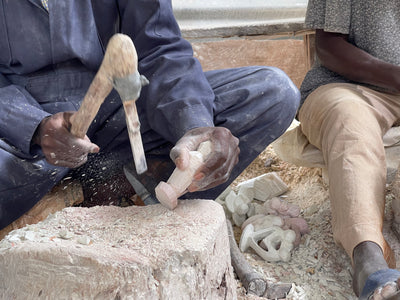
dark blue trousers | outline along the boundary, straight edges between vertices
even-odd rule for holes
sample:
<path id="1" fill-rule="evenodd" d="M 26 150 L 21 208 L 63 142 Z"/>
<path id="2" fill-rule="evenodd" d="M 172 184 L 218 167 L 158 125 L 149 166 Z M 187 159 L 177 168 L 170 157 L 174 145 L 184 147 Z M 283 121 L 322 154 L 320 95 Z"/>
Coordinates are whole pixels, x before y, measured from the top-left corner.
<path id="1" fill-rule="evenodd" d="M 185 195 L 186 198 L 214 199 L 272 142 L 282 134 L 291 123 L 297 111 L 300 96 L 298 91 L 286 74 L 277 68 L 256 66 L 205 72 L 206 76 L 215 94 L 214 109 L 214 125 L 228 128 L 240 141 L 240 153 L 239 162 L 235 167 L 228 181 L 224 184 L 209 190 Z M 101 153 L 90 156 L 87 164 L 78 171 L 51 165 L 45 161 L 39 149 L 31 156 L 22 153 L 8 144 L 0 139 L 0 229 L 8 225 L 30 209 L 59 182 L 66 176 L 85 176 L 85 180 L 96 179 L 109 176 L 112 168 L 132 160 L 132 154 L 126 129 L 125 118 L 121 102 L 117 94 L 113 92 L 105 101 L 88 132 L 88 136 L 102 148 Z M 94 74 L 86 71 L 66 72 L 34 76 L 27 78 L 8 78 L 15 83 L 23 86 L 38 99 L 58 99 L 58 105 L 49 105 L 51 113 L 77 109 Z M 169 151 L 173 145 L 151 130 L 145 116 L 140 116 L 143 142 L 146 153 L 169 161 Z M 41 104 L 46 107 L 46 100 Z M 165 174 L 166 178 L 171 174 Z"/>

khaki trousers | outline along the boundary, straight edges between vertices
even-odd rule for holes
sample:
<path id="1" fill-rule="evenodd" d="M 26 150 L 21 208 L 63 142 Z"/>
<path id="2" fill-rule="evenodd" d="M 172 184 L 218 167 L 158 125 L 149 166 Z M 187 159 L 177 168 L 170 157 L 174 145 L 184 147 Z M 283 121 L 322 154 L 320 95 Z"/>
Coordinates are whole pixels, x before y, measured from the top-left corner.
<path id="1" fill-rule="evenodd" d="M 371 241 L 380 245 L 384 252 L 385 258 L 390 263 L 393 254 L 382 234 L 385 198 L 386 169 L 385 154 L 382 137 L 400 117 L 400 95 L 378 92 L 362 86 L 341 83 L 322 86 L 311 93 L 299 111 L 299 119 L 302 131 L 311 143 L 322 151 L 329 178 L 329 191 L 332 215 L 332 226 L 334 238 L 337 243 L 343 246 L 348 255 L 352 258 L 353 250 L 358 244 L 364 241 Z"/>

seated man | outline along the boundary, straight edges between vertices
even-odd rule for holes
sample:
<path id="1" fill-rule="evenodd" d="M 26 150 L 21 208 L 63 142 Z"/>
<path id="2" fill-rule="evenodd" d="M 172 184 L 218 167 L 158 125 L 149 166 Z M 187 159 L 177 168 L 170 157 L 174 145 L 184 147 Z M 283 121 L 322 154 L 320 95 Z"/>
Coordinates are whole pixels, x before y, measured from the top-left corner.
<path id="1" fill-rule="evenodd" d="M 360 299 L 399 299 L 398 280 L 400 272 L 394 269 L 395 263 L 393 254 L 382 233 L 385 199 L 386 168 L 384 147 L 382 137 L 400 117 L 400 42 L 398 38 L 398 29 L 400 25 L 400 4 L 396 1 L 382 1 L 378 2 L 369 0 L 343 1 L 309 0 L 306 18 L 306 27 L 316 29 L 316 51 L 318 58 L 315 65 L 307 74 L 301 86 L 302 104 L 298 116 L 302 131 L 310 143 L 321 150 L 328 171 L 333 233 L 338 244 L 342 245 L 352 261 L 353 269 L 353 290 Z"/>
<path id="2" fill-rule="evenodd" d="M 106 45 L 113 34 L 120 32 L 130 36 L 137 50 L 139 73 L 147 77 L 151 84 L 142 88 L 140 97 L 136 103 L 140 119 L 143 144 L 148 162 L 149 171 L 144 177 L 154 181 L 167 180 L 175 166 L 184 169 L 187 165 L 188 151 L 195 150 L 202 141 L 211 140 L 213 153 L 203 164 L 188 190 L 200 193 L 188 193 L 187 198 L 214 199 L 273 141 L 287 129 L 296 114 L 300 97 L 299 92 L 285 73 L 276 68 L 259 66 L 203 72 L 199 63 L 194 57 L 190 43 L 182 38 L 174 17 L 170 0 L 48 1 L 34 0 L 12 1 L 0 0 L 0 103 L 1 107 L 0 128 L 0 229 L 4 228 L 29 210 L 60 181 L 66 178 L 78 179 L 82 186 L 86 205 L 118 203 L 122 197 L 129 197 L 135 194 L 123 175 L 122 166 L 133 161 L 121 99 L 114 90 L 105 100 L 84 139 L 77 138 L 69 132 L 71 115 L 78 109 L 87 90 L 102 61 Z"/>

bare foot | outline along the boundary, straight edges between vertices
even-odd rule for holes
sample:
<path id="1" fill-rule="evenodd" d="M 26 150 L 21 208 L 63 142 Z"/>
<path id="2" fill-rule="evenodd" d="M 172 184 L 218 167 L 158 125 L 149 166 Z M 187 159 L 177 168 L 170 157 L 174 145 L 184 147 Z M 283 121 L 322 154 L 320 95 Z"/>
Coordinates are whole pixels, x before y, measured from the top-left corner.
<path id="1" fill-rule="evenodd" d="M 378 245 L 372 242 L 363 242 L 354 249 L 353 256 L 354 264 L 353 285 L 353 289 L 357 297 L 361 295 L 360 299 L 371 300 L 400 299 L 399 282 L 400 272 L 389 268 L 384 258 L 382 250 Z"/>
<path id="2" fill-rule="evenodd" d="M 389 283 L 383 287 L 376 289 L 374 293 L 370 298 L 370 300 L 389 300 L 387 299 L 395 300 L 399 300 L 400 298 L 400 293 L 398 285 L 398 282 L 391 282 Z"/>

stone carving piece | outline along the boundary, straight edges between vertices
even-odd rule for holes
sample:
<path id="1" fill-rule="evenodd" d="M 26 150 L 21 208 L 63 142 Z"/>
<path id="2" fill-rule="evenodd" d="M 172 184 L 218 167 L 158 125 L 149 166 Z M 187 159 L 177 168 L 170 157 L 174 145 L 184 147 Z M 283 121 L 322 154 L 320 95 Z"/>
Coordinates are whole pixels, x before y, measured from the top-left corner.
<path id="1" fill-rule="evenodd" d="M 264 229 L 255 232 L 252 224 L 248 224 L 243 231 L 240 241 L 239 246 L 242 252 L 246 251 L 250 247 L 261 257 L 268 262 L 287 261 L 290 259 L 291 251 L 294 247 L 294 243 L 296 236 L 295 232 L 292 230 L 284 230 L 279 227 L 274 226 Z M 265 248 L 264 250 L 259 244 L 262 241 L 261 245 Z"/>
<path id="2" fill-rule="evenodd" d="M 236 226 L 241 227 L 244 221 L 246 220 L 247 216 L 245 214 L 241 215 L 234 213 L 232 215 L 232 220 Z"/>
<path id="3" fill-rule="evenodd" d="M 247 215 L 248 219 L 249 218 L 253 216 L 257 214 L 256 213 L 255 204 L 253 203 L 249 203 L 249 209 L 246 215 Z"/>
<path id="4" fill-rule="evenodd" d="M 231 192 L 226 196 L 225 201 L 226 206 L 228 210 L 235 225 L 240 227 L 244 221 L 248 218 L 247 213 L 249 212 L 252 199 L 249 199 L 246 194 L 237 194 L 233 191 L 229 191 Z"/>
<path id="5" fill-rule="evenodd" d="M 296 217 L 298 218 L 285 218 L 284 221 L 283 229 L 289 229 L 293 230 L 296 234 L 296 238 L 294 244 L 295 248 L 296 247 L 300 244 L 302 235 L 309 233 L 309 228 L 307 223 L 305 219 Z"/>
<path id="6" fill-rule="evenodd" d="M 281 227 L 285 224 L 284 223 L 283 219 L 279 216 L 271 215 L 265 215 L 259 214 L 249 218 L 242 224 L 242 231 L 249 224 L 253 225 L 255 231 L 275 226 Z"/>
<path id="7" fill-rule="evenodd" d="M 276 227 L 274 232 L 273 232 L 262 240 L 260 243 L 260 247 L 264 249 L 273 255 L 279 257 L 281 260 L 286 262 L 290 260 L 291 254 L 292 249 L 294 248 L 294 244 L 296 236 L 295 232 L 292 230 L 284 230 L 278 227 Z"/>
<path id="8" fill-rule="evenodd" d="M 255 195 L 253 185 L 247 185 L 243 184 L 245 185 L 240 185 L 238 188 L 238 194 L 243 196 L 248 199 L 249 203 L 250 202 L 254 199 Z"/>
<path id="9" fill-rule="evenodd" d="M 225 209 L 227 218 L 231 219 L 234 224 L 242 229 L 243 244 L 250 248 L 252 244 L 257 250 L 261 257 L 270 261 L 276 261 L 289 260 L 291 251 L 295 247 L 300 245 L 302 235 L 308 233 L 309 229 L 306 220 L 300 217 L 301 210 L 298 205 L 292 204 L 277 196 L 286 191 L 287 187 L 276 173 L 269 175 L 270 173 L 246 181 L 241 183 L 237 186 L 237 193 L 231 189 L 226 190 L 216 199 Z M 261 234 L 265 234 L 265 240 L 259 239 L 257 243 L 251 242 L 251 238 L 244 233 L 248 225 L 251 224 L 255 235 Z M 280 250 L 281 243 L 285 244 Z M 275 196 L 270 198 L 271 194 Z"/>
<path id="10" fill-rule="evenodd" d="M 162 181 L 159 183 L 155 189 L 156 196 L 160 203 L 172 210 L 177 206 L 178 202 L 178 198 L 185 193 L 189 185 L 192 183 L 193 177 L 195 173 L 201 165 L 206 157 L 210 154 L 212 146 L 210 141 L 205 141 L 199 145 L 197 151 L 189 151 L 190 159 L 190 164 L 187 169 L 183 170 L 176 168 L 166 183 Z"/>
<path id="11" fill-rule="evenodd" d="M 274 197 L 266 202 L 265 205 L 267 210 L 269 214 L 278 215 L 289 217 L 298 217 L 300 214 L 300 207 L 297 205 L 291 204 L 276 197 Z"/>
<path id="12" fill-rule="evenodd" d="M 228 195 L 225 200 L 227 207 L 230 211 L 231 213 L 235 213 L 240 215 L 244 215 L 248 212 L 249 208 L 249 201 L 246 197 L 242 195 L 238 195 L 233 191 L 231 191 Z"/>
<path id="13" fill-rule="evenodd" d="M 244 188 L 253 188 L 254 195 L 254 199 L 261 201 L 265 201 L 270 198 L 278 196 L 284 193 L 288 190 L 288 187 L 281 179 L 276 172 L 270 172 L 272 173 L 267 173 L 251 179 L 241 183 L 238 186 L 239 189 Z"/>

